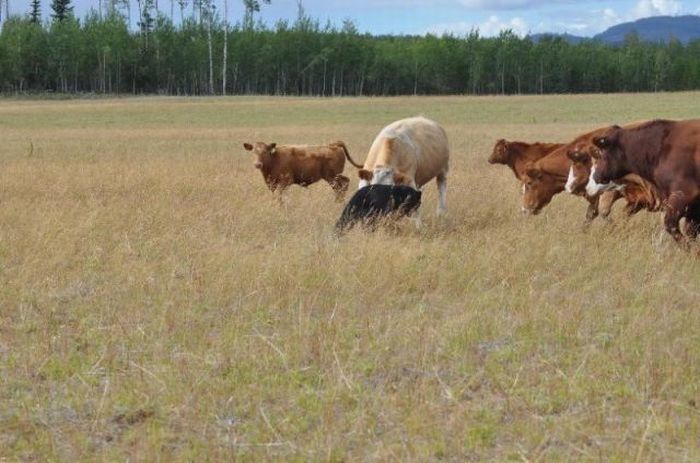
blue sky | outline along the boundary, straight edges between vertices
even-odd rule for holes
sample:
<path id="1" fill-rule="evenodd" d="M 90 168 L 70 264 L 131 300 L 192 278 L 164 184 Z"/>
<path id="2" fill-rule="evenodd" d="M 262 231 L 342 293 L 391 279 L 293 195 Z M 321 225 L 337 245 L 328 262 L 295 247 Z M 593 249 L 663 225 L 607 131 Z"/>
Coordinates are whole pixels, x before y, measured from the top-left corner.
<path id="1" fill-rule="evenodd" d="M 478 28 L 481 34 L 489 36 L 497 34 L 501 29 L 510 28 L 520 35 L 543 32 L 567 32 L 578 35 L 591 36 L 615 24 L 644 17 L 659 15 L 700 14 L 700 0 L 556 0 L 552 1 L 534 0 L 303 0 L 303 5 L 308 15 L 324 23 L 328 20 L 339 25 L 344 19 L 353 19 L 360 31 L 376 34 L 417 34 L 450 32 L 460 35 L 468 33 L 472 28 Z M 281 19 L 293 20 L 297 13 L 297 0 L 272 0 L 272 4 L 263 6 L 260 16 L 266 23 L 272 24 Z M 90 7 L 97 8 L 98 0 L 74 0 L 75 11 L 81 18 Z M 242 15 L 242 0 L 229 0 L 230 20 L 234 24 Z M 9 0 L 11 13 L 28 9 L 29 0 Z M 157 0 L 162 11 L 169 15 L 171 0 Z M 44 13 L 48 14 L 50 0 L 42 0 Z M 222 12 L 223 0 L 213 0 Z M 179 17 L 177 0 L 175 4 L 175 20 Z M 129 0 L 135 5 L 137 0 Z"/>
<path id="2" fill-rule="evenodd" d="M 616 1 L 580 0 L 556 0 L 552 1 L 534 0 L 304 0 L 303 5 L 311 17 L 338 22 L 345 18 L 353 19 L 361 31 L 376 33 L 406 33 L 415 34 L 452 32 L 458 34 L 468 33 L 472 28 L 478 28 L 482 35 L 495 35 L 503 28 L 510 28 L 521 34 L 544 32 L 568 32 L 579 35 L 591 36 L 621 22 L 657 15 L 700 14 L 700 0 L 622 0 Z M 273 4 L 264 7 L 262 14 L 264 21 L 273 22 L 279 18 L 294 18 L 296 14 L 296 2 L 292 0 L 272 0 Z"/>

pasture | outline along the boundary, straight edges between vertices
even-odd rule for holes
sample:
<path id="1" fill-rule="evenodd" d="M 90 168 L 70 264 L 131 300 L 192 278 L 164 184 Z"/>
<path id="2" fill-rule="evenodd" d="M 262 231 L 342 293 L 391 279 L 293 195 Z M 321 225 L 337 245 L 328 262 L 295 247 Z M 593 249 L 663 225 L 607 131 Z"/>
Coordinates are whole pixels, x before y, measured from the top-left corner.
<path id="1" fill-rule="evenodd" d="M 56 101 L 0 100 L 0 460 L 258 461 L 265 460 L 320 461 L 483 461 L 699 461 L 700 445 L 700 259 L 679 249 L 661 225 L 661 215 L 643 212 L 626 221 L 617 203 L 611 225 L 598 221 L 584 227 L 585 200 L 562 193 L 536 218 L 520 214 L 520 187 L 509 169 L 485 162 L 496 140 L 565 141 L 599 126 L 657 117 L 696 118 L 700 93 L 683 94 L 391 99 L 167 98 Z M 342 209 L 327 184 L 289 188 L 281 206 L 271 197 L 242 142 L 319 143 L 343 139 L 355 160 L 361 163 L 375 135 L 386 123 L 420 113 L 444 125 L 452 147 L 446 218 L 436 219 L 436 184 L 424 188 L 421 231 L 410 222 L 369 235 L 357 230 L 338 240 L 331 231 Z M 345 164 L 353 191 L 357 183 L 356 170 Z"/>

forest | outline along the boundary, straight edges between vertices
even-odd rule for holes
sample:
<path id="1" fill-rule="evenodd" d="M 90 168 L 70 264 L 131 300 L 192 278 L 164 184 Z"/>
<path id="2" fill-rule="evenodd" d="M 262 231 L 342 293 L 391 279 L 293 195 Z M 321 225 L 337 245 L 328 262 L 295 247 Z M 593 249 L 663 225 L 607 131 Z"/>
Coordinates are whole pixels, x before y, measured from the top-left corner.
<path id="1" fill-rule="evenodd" d="M 255 18 L 261 4 L 254 0 L 244 0 L 247 14 L 233 25 L 222 19 L 228 16 L 226 0 L 219 6 L 212 0 L 172 0 L 167 8 L 161 8 L 152 0 L 139 0 L 136 10 L 125 0 L 110 0 L 82 18 L 75 18 L 69 0 L 54 0 L 44 7 L 39 0 L 29 1 L 26 14 L 4 17 L 0 37 L 0 90 L 3 94 L 64 93 L 196 95 L 246 94 L 332 96 L 377 95 L 530 94 L 678 91 L 700 89 L 700 42 L 647 43 L 630 34 L 621 47 L 593 41 L 571 44 L 559 37 L 547 36 L 535 41 L 506 30 L 495 37 L 482 37 L 476 29 L 467 35 L 381 36 L 360 33 L 352 21 L 322 24 L 307 14 L 300 2 L 296 21 L 280 21 L 270 27 Z M 41 7 L 51 8 L 50 19 L 42 20 Z M 138 18 L 131 18 L 131 11 L 138 11 Z"/>

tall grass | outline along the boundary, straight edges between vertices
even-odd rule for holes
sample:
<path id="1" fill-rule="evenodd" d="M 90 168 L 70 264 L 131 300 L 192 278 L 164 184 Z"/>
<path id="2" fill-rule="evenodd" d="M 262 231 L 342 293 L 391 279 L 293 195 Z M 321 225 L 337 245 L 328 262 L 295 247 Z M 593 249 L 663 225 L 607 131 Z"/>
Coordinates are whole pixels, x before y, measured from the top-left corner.
<path id="1" fill-rule="evenodd" d="M 697 461 L 700 457 L 700 260 L 678 249 L 661 227 L 659 215 L 642 213 L 628 220 L 614 212 L 614 224 L 583 225 L 586 203 L 563 193 L 537 218 L 519 215 L 519 186 L 508 169 L 485 163 L 496 138 L 563 142 L 600 125 L 656 117 L 688 118 L 697 113 L 698 93 L 684 94 L 482 98 L 322 99 L 233 98 L 227 99 L 143 99 L 49 102 L 0 101 L 0 456 L 12 460 L 345 460 L 538 460 Z M 427 226 L 416 231 L 410 222 L 369 235 L 356 231 L 338 240 L 331 229 L 342 208 L 326 184 L 290 188 L 281 206 L 270 196 L 242 141 L 320 143 L 343 138 L 356 160 L 362 160 L 375 134 L 389 121 L 418 113 L 443 123 L 453 145 L 446 219 L 436 219 L 437 194 L 432 184 L 425 189 L 422 215 Z"/>

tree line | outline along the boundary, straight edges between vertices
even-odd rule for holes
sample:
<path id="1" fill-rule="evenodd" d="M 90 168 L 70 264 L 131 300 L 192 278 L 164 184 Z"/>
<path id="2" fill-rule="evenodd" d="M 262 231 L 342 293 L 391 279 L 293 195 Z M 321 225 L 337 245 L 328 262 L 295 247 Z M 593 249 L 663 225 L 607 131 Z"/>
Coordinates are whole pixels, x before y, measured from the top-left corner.
<path id="1" fill-rule="evenodd" d="M 482 37 L 476 30 L 464 36 L 375 36 L 360 33 L 350 20 L 338 25 L 313 20 L 300 5 L 296 21 L 281 21 L 270 27 L 254 18 L 260 1 L 244 0 L 246 15 L 234 26 L 227 23 L 227 0 L 218 9 L 215 0 L 170 0 L 170 14 L 158 8 L 157 0 L 137 0 L 138 18 L 133 18 L 129 0 L 100 0 L 100 11 L 93 10 L 80 20 L 73 15 L 69 0 L 51 0 L 51 20 L 41 21 L 41 0 L 30 0 L 25 15 L 5 17 L 0 34 L 0 90 L 4 93 L 27 93 L 40 92 L 191 95 L 230 94 L 311 95 L 320 96 L 438 94 L 510 94 L 671 91 L 700 89 L 700 42 L 645 43 L 633 34 L 619 47 L 593 41 L 571 44 L 559 37 L 544 37 L 536 41 L 505 31 L 496 37 Z M 177 7 L 181 20 L 173 21 L 173 11 Z"/>

